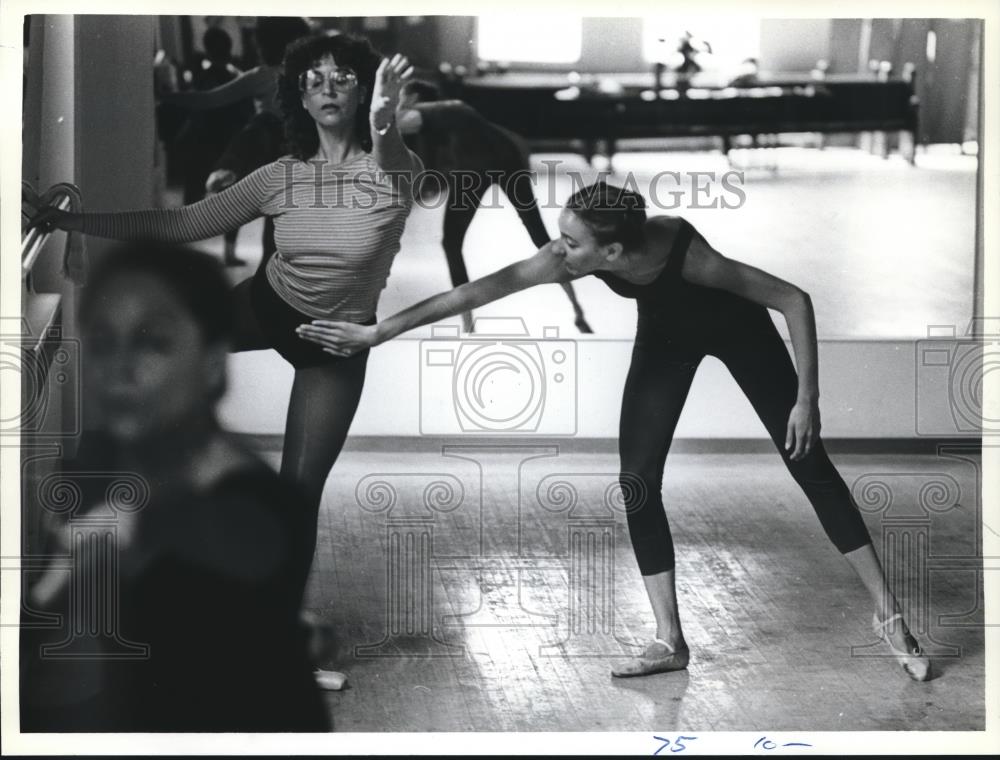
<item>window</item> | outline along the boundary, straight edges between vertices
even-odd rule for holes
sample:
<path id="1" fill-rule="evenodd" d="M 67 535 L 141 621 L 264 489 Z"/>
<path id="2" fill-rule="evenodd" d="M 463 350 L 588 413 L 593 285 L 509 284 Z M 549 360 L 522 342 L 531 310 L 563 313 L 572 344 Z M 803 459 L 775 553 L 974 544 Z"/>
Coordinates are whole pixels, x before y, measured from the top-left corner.
<path id="1" fill-rule="evenodd" d="M 705 69 L 736 69 L 747 57 L 760 58 L 760 20 L 756 18 L 692 17 L 677 15 L 662 16 L 643 17 L 643 55 L 646 61 L 673 64 L 681 40 L 688 31 L 697 40 L 707 41 L 711 47 L 712 54 L 698 59 Z"/>
<path id="2" fill-rule="evenodd" d="M 563 14 L 539 15 L 532 14 L 528 17 L 511 15 L 478 17 L 477 32 L 478 58 L 489 61 L 551 63 L 574 63 L 580 59 L 582 46 L 582 17 Z"/>

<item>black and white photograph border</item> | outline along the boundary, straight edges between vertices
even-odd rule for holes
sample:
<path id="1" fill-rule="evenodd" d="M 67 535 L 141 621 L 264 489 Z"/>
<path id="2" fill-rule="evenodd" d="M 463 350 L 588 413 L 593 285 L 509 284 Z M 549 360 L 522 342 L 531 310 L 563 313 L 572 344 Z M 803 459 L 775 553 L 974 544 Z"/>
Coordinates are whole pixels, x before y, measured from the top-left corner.
<path id="1" fill-rule="evenodd" d="M 0 102 L 23 119 L 0 121 L 0 721 L 3 754 L 1000 754 L 1000 142 L 1000 6 L 995 2 L 640 2 L 339 2 L 311 0 L 128 3 L 7 0 L 0 9 Z M 293 13 L 315 37 L 364 34 L 387 59 L 343 73 L 329 48 L 273 88 L 320 132 L 319 149 L 289 140 L 295 159 L 244 167 L 243 199 L 227 201 L 222 142 L 182 92 L 209 64 L 207 30 L 227 31 L 234 62 L 255 65 L 252 18 Z M 364 236 L 382 236 L 335 298 L 293 287 L 318 257 L 298 252 L 283 211 L 315 230 L 316 210 L 336 207 L 355 250 Z M 582 24 L 575 63 L 516 65 L 531 21 Z M 163 233 L 164 211 L 141 219 L 118 212 L 185 207 L 202 199 L 213 211 L 187 222 L 208 230 L 211 213 L 239 216 L 239 233 Z M 788 101 L 839 96 L 862 112 L 798 116 Z M 726 99 L 762 121 L 747 129 L 707 126 Z M 339 110 L 366 107 L 372 115 L 339 144 Z M 162 679 L 207 676 L 181 705 Z M 768 134 L 765 99 L 786 102 Z M 650 13 L 684 20 L 648 32 Z M 248 102 L 231 120 L 264 123 Z M 846 64 L 835 56 L 837 41 L 859 52 Z M 472 19 L 499 18 L 492 39 Z M 13 254 L 13 228 L 22 230 L 21 258 Z M 640 207 L 663 222 L 633 222 Z M 157 670 L 155 648 L 176 658 Z M 669 331 L 685 309 L 685 333 Z M 177 51 L 198 54 L 185 70 Z M 664 112 L 692 123 L 663 125 Z"/>

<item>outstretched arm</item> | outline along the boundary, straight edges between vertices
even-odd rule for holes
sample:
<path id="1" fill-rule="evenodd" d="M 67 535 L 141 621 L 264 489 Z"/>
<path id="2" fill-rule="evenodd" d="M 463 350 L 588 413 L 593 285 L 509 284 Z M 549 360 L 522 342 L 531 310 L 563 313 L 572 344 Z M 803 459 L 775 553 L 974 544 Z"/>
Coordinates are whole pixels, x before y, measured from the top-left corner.
<path id="1" fill-rule="evenodd" d="M 489 275 L 438 294 L 400 312 L 373 326 L 367 326 L 337 321 L 315 320 L 298 328 L 299 336 L 323 346 L 325 351 L 338 356 L 348 356 L 369 347 L 383 343 L 409 330 L 459 314 L 500 299 L 515 292 L 540 284 L 567 282 L 573 278 L 566 270 L 560 258 L 553 253 L 554 242 L 542 248 L 534 255 Z"/>
<path id="2" fill-rule="evenodd" d="M 818 437 L 820 432 L 817 342 L 815 320 L 811 300 L 808 294 L 796 286 L 759 269 L 727 258 L 713 249 L 702 237 L 696 236 L 685 259 L 682 275 L 684 279 L 699 285 L 727 290 L 771 309 L 781 312 L 788 326 L 798 373 L 798 394 L 796 403 L 791 412 L 786 437 L 786 449 L 791 450 L 791 459 L 799 459 L 808 454 Z"/>
<path id="3" fill-rule="evenodd" d="M 172 243 L 184 243 L 210 238 L 237 228 L 261 215 L 261 205 L 267 196 L 273 173 L 278 170 L 275 164 L 270 164 L 256 171 L 224 191 L 191 205 L 173 209 L 153 209 L 104 213 L 69 213 L 50 206 L 41 210 L 30 225 L 46 230 L 55 228 L 119 240 L 153 240 Z"/>
<path id="4" fill-rule="evenodd" d="M 265 97 L 273 88 L 273 81 L 276 75 L 272 68 L 256 67 L 240 74 L 232 80 L 212 89 L 179 92 L 166 94 L 161 97 L 161 102 L 170 104 L 197 111 L 211 110 L 234 104 L 253 97 Z"/>

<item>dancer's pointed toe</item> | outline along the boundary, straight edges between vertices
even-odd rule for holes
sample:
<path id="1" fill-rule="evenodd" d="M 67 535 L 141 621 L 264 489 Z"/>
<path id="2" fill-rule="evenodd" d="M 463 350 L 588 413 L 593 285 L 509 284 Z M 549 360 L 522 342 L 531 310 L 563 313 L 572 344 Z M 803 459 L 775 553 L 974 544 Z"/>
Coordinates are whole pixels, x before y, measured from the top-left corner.
<path id="1" fill-rule="evenodd" d="M 907 650 L 902 650 L 894 646 L 888 635 L 888 629 L 894 622 L 899 621 L 902 626 L 903 616 L 898 613 L 889 617 L 885 620 L 879 620 L 877 613 L 873 615 L 873 630 L 878 637 L 887 643 L 897 661 L 910 678 L 916 681 L 925 681 L 930 679 L 932 670 L 930 658 L 922 651 L 919 645 L 911 635 L 906 634 Z"/>

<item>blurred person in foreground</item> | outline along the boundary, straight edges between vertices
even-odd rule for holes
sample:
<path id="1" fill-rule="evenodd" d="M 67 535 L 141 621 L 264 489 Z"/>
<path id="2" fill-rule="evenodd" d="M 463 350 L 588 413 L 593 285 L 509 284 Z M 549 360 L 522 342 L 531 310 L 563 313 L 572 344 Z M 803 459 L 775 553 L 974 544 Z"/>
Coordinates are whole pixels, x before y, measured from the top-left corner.
<path id="1" fill-rule="evenodd" d="M 22 731 L 223 732 L 329 731 L 331 727 L 312 675 L 307 631 L 299 616 L 309 565 L 302 560 L 312 517 L 294 488 L 228 437 L 217 422 L 215 408 L 226 387 L 226 358 L 233 325 L 230 290 L 219 265 L 209 256 L 173 246 L 133 243 L 119 247 L 100 263 L 83 294 L 80 307 L 86 414 L 97 419 L 92 433 L 85 435 L 78 458 L 67 464 L 61 477 L 80 494 L 76 519 L 103 513 L 115 520 L 116 547 L 98 560 L 98 570 L 117 574 L 117 623 L 104 653 L 86 663 L 46 656 L 41 647 L 65 640 L 65 631 L 80 628 L 79 580 L 51 567 L 31 589 L 26 600 L 33 609 L 64 614 L 60 631 L 28 633 L 22 653 Z M 131 510 L 116 509 L 107 484 L 115 477 L 130 480 L 142 496 Z M 144 645 L 149 647 L 145 657 L 120 658 Z"/>

